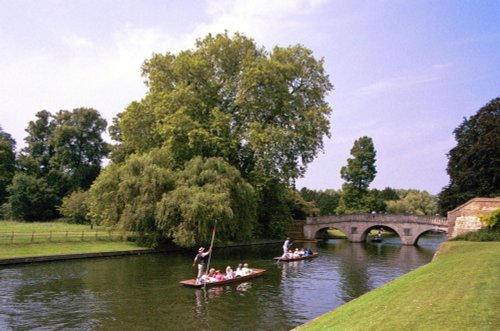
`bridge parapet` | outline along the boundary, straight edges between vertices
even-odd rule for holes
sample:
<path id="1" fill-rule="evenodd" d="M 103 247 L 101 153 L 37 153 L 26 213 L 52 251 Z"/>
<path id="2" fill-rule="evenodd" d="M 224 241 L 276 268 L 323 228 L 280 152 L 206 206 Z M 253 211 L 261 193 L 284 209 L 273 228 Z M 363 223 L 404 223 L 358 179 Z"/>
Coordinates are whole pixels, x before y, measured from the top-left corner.
<path id="1" fill-rule="evenodd" d="M 384 214 L 352 214 L 348 215 L 338 215 L 314 217 L 308 217 L 304 226 L 304 238 L 313 239 L 318 231 L 323 228 L 328 227 L 336 228 L 343 232 L 351 242 L 357 242 L 364 241 L 370 229 L 379 226 L 385 226 L 396 231 L 405 245 L 411 245 L 415 244 L 421 234 L 427 231 L 442 231 L 447 232 L 448 228 L 448 222 L 447 218 L 438 216 L 418 215 Z"/>
<path id="2" fill-rule="evenodd" d="M 431 215 L 398 214 L 366 214 L 355 214 L 335 215 L 312 217 L 307 217 L 306 224 L 324 224 L 334 222 L 373 222 L 388 223 L 401 222 L 431 224 L 445 226 L 449 225 L 446 217 L 435 216 Z"/>

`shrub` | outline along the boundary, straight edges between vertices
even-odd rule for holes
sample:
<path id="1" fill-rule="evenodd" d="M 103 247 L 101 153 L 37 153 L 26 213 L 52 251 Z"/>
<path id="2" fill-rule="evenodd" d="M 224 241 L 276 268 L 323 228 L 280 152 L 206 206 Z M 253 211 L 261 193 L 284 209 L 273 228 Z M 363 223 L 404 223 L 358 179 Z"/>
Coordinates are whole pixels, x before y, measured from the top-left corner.
<path id="1" fill-rule="evenodd" d="M 496 210 L 492 212 L 489 216 L 486 216 L 480 217 L 481 221 L 485 224 L 488 229 L 492 230 L 492 229 L 500 227 L 500 209 L 496 209 Z"/>
<path id="2" fill-rule="evenodd" d="M 476 241 L 500 241 L 500 228 L 497 227 L 492 229 L 484 228 L 474 232 L 469 232 L 458 236 L 452 239 L 453 240 Z"/>
<path id="3" fill-rule="evenodd" d="M 78 190 L 63 198 L 62 204 L 59 208 L 60 212 L 68 223 L 72 223 L 83 224 L 89 223 L 90 221 L 87 215 L 89 210 L 88 211 L 88 206 L 86 201 L 88 196 L 88 191 L 84 191 Z"/>

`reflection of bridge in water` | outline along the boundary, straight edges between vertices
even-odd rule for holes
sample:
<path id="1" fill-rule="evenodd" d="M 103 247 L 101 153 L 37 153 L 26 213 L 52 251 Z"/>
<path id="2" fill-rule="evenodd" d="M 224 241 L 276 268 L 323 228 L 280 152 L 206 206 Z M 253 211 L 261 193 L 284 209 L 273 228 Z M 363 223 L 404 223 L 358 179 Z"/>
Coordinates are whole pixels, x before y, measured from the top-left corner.
<path id="1" fill-rule="evenodd" d="M 412 215 L 382 214 L 354 214 L 350 215 L 327 216 L 313 217 L 308 217 L 303 227 L 304 239 L 315 239 L 320 230 L 328 228 L 335 228 L 343 232 L 351 242 L 361 242 L 365 241 L 368 234 L 373 229 L 385 228 L 396 232 L 401 239 L 403 245 L 415 245 L 421 235 L 427 232 L 448 232 L 448 222 L 447 218 L 438 216 Z"/>

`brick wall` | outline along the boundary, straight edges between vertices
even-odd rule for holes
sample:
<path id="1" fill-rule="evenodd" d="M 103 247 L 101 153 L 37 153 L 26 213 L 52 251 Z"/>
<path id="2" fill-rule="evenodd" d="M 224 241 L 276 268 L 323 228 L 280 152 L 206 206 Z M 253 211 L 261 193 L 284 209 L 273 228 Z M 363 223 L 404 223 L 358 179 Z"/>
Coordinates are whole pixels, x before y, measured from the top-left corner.
<path id="1" fill-rule="evenodd" d="M 483 216 L 487 216 L 500 207 L 500 198 L 473 198 L 464 204 L 447 213 L 448 222 L 448 237 L 452 238 L 456 236 L 467 232 L 476 231 L 484 226 L 478 217 Z"/>

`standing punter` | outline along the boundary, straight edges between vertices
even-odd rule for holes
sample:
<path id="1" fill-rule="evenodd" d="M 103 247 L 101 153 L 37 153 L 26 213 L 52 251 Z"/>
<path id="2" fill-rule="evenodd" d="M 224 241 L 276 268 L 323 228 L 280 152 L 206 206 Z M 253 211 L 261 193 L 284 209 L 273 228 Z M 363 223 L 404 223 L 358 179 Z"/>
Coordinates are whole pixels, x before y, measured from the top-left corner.
<path id="1" fill-rule="evenodd" d="M 282 256 L 283 258 L 286 257 L 289 249 L 292 245 L 292 242 L 291 242 L 289 237 L 287 237 L 286 240 L 283 245 L 283 254 Z"/>
<path id="2" fill-rule="evenodd" d="M 211 252 L 212 248 L 210 247 L 205 253 L 204 248 L 205 247 L 200 247 L 198 251 L 198 253 L 195 257 L 192 266 L 194 267 L 196 263 L 198 266 L 198 272 L 197 279 L 199 279 L 203 274 L 206 263 L 206 258 Z"/>

